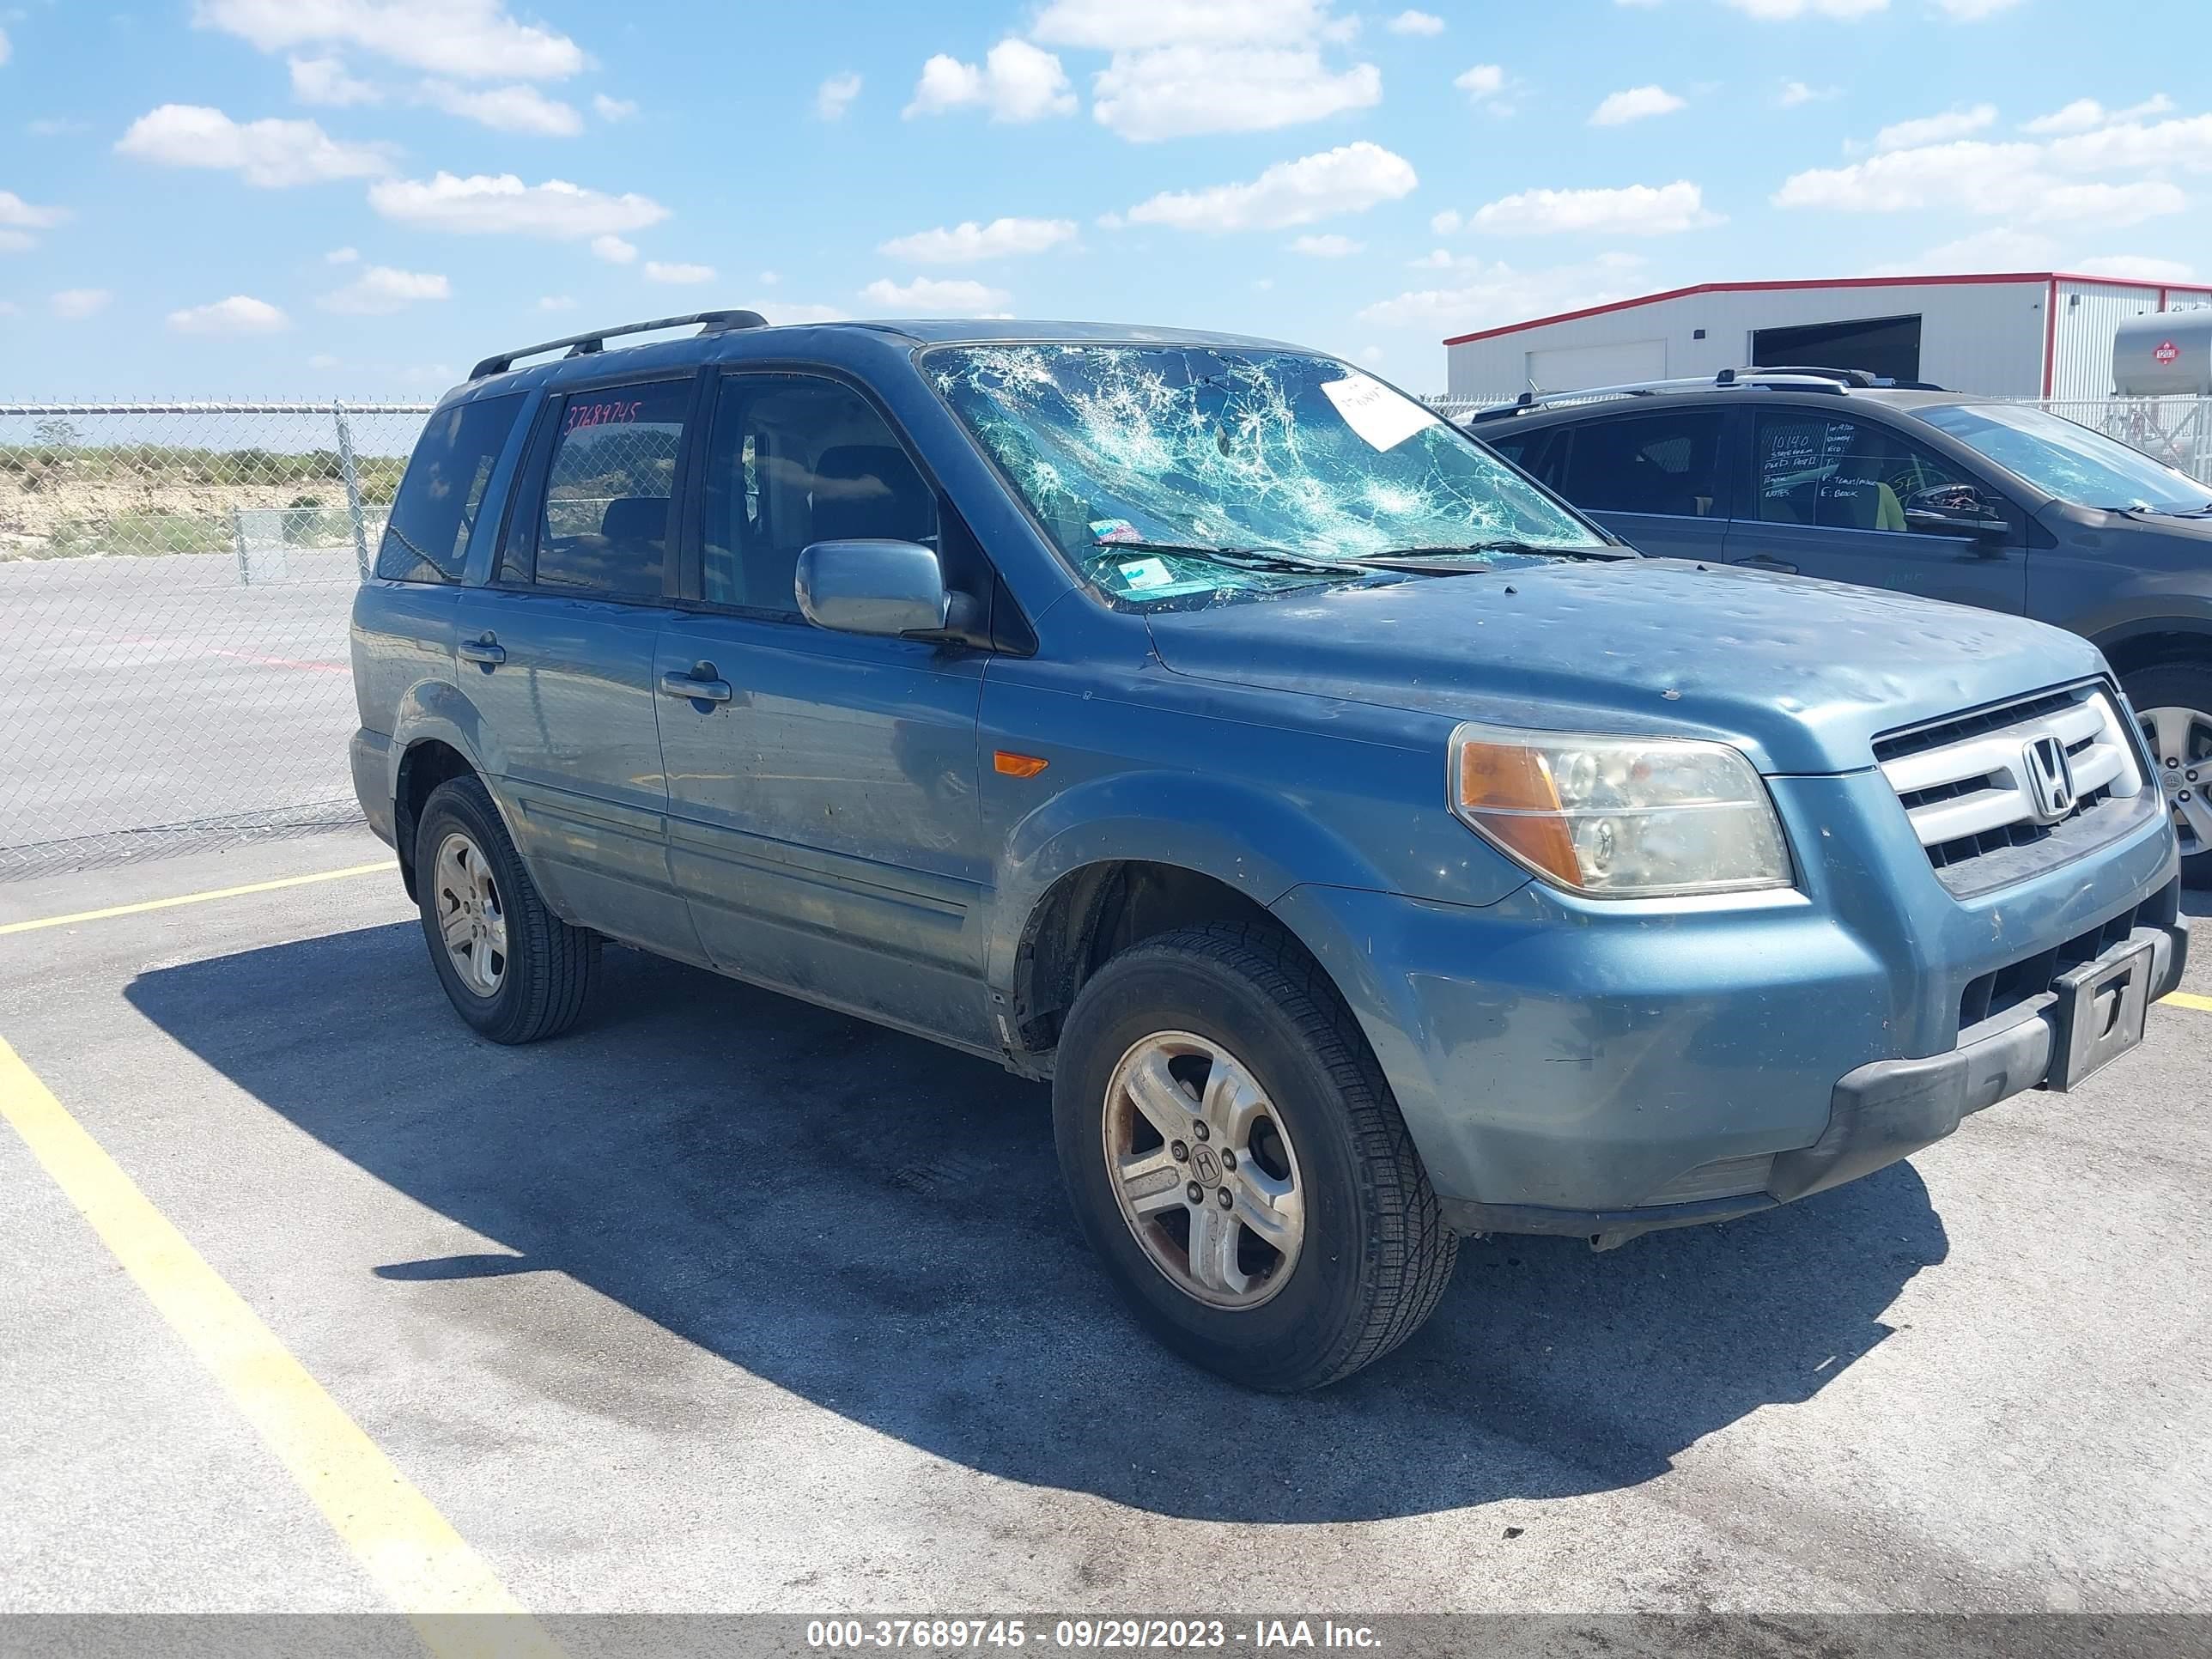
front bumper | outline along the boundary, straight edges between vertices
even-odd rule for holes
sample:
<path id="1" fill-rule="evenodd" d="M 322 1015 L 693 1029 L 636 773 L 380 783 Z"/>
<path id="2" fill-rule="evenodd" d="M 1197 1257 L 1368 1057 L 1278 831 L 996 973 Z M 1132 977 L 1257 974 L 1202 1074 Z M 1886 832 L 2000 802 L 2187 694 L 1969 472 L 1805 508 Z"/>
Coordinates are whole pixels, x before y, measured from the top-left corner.
<path id="1" fill-rule="evenodd" d="M 1581 1235 L 1612 1243 L 1640 1232 L 1746 1214 L 1854 1179 L 1951 1133 L 1965 1115 L 2051 1079 L 2058 1018 L 2049 989 L 2066 963 L 2148 949 L 2147 997 L 2164 994 L 2179 978 L 2186 948 L 2172 831 L 2156 817 L 2090 855 L 2000 890 L 1962 901 L 1941 887 L 1880 775 L 1771 781 L 1795 842 L 1825 851 L 1791 891 L 1685 902 L 1598 904 L 1533 884 L 1488 906 L 1449 906 L 1345 889 L 1295 888 L 1273 907 L 1328 970 L 1367 1034 L 1451 1224 L 1460 1231 Z"/>
<path id="2" fill-rule="evenodd" d="M 1933 1057 L 1877 1061 L 1856 1068 L 1837 1082 L 1831 1096 L 1827 1127 L 1812 1146 L 1774 1156 L 1763 1190 L 1714 1199 L 1596 1212 L 1441 1200 L 1446 1223 L 1461 1233 L 1510 1232 L 1588 1237 L 1598 1249 L 1609 1249 L 1648 1232 L 1735 1218 L 1818 1193 L 1873 1173 L 1952 1134 L 1966 1116 L 2030 1089 L 2061 1086 L 2057 1077 L 2073 1030 L 2066 1002 L 2057 992 L 2048 992 L 1964 1033 L 1957 1048 Z M 2146 996 L 2154 1003 L 2178 986 L 2188 957 L 2188 920 L 2178 917 L 2167 927 L 2138 927 L 2083 969 L 2115 966 L 2139 950 L 2148 954 Z"/>

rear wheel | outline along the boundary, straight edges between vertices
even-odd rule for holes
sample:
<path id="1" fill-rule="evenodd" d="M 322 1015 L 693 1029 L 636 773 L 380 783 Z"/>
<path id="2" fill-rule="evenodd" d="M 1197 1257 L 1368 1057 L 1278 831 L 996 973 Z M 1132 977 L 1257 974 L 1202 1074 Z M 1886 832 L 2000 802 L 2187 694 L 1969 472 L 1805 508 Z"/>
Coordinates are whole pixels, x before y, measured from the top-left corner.
<path id="1" fill-rule="evenodd" d="M 556 1035 L 574 1024 L 597 978 L 601 944 L 597 934 L 564 924 L 544 905 L 482 782 L 471 777 L 449 781 L 433 791 L 418 819 L 415 866 L 422 924 L 434 969 L 456 1010 L 477 1032 L 497 1042 L 519 1045 Z"/>
<path id="2" fill-rule="evenodd" d="M 2191 886 L 2212 885 L 2212 804 L 2205 795 L 2212 785 L 2212 667 L 2173 662 L 2139 670 L 2124 678 L 2123 687 L 2136 714 L 2154 762 L 2181 846 L 2185 878 Z"/>
<path id="3" fill-rule="evenodd" d="M 1285 934 L 1261 925 L 1223 924 L 1164 935 L 1133 946 L 1094 974 L 1071 1009 L 1059 1047 L 1054 1085 L 1055 1135 L 1064 1176 L 1084 1230 L 1131 1307 L 1164 1342 L 1196 1363 L 1254 1388 L 1291 1392 L 1331 1383 L 1384 1354 L 1420 1328 L 1447 1285 L 1457 1250 L 1378 1066 L 1334 990 Z"/>

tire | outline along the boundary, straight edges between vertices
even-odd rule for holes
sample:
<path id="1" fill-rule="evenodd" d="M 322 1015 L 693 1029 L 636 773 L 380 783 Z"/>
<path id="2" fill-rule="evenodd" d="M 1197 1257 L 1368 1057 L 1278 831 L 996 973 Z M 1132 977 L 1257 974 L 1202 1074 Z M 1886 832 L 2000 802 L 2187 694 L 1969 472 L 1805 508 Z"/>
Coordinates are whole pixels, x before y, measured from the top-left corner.
<path id="1" fill-rule="evenodd" d="M 2141 724 L 2163 784 L 2169 783 L 2165 775 L 2179 770 L 2191 801 L 2180 802 L 2181 788 L 2169 787 L 2169 799 L 2184 851 L 2182 867 L 2185 884 L 2193 887 L 2212 886 L 2212 815 L 2202 791 L 2186 780 L 2193 764 L 2206 785 L 2212 786 L 2212 666 L 2179 661 L 2142 668 L 2123 678 L 2122 687 Z M 2178 768 L 2166 767 L 2169 758 L 2181 763 Z"/>
<path id="2" fill-rule="evenodd" d="M 1196 1364 L 1252 1389 L 1285 1393 L 1322 1388 L 1376 1360 L 1412 1335 L 1433 1311 L 1449 1282 L 1458 1250 L 1377 1062 L 1336 991 L 1286 933 L 1262 924 L 1223 923 L 1157 936 L 1111 959 L 1086 982 L 1064 1023 L 1052 1085 L 1055 1138 L 1063 1176 L 1082 1229 L 1133 1310 L 1166 1345 Z M 1175 1138 L 1133 1103 L 1141 1096 L 1168 1120 L 1187 1105 L 1193 1117 L 1188 1135 Z M 1212 1206 L 1232 1185 L 1233 1244 L 1224 1246 Z M 1249 1127 L 1200 1132 L 1205 1115 L 1226 1126 L 1241 1117 Z M 1197 1205 L 1176 1174 L 1202 1180 Z M 1231 1158 L 1239 1133 L 1248 1139 L 1242 1164 Z M 1164 1097 L 1163 1072 L 1182 1092 Z M 1144 1173 L 1117 1181 L 1115 1167 Z"/>
<path id="3" fill-rule="evenodd" d="M 483 784 L 472 776 L 442 783 L 432 793 L 420 816 L 414 857 L 421 921 L 433 965 L 456 1012 L 480 1035 L 501 1044 L 526 1044 L 564 1032 L 580 1017 L 599 975 L 601 939 L 590 931 L 568 926 L 550 912 L 529 875 Z M 456 913 L 467 943 L 449 949 L 445 929 Z"/>

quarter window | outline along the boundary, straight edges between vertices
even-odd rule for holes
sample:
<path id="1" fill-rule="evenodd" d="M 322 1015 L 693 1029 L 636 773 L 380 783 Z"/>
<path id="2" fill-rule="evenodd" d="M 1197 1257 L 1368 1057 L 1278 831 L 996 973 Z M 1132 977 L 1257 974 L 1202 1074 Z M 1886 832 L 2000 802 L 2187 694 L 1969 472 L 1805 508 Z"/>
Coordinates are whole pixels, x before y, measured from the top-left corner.
<path id="1" fill-rule="evenodd" d="M 1724 516 L 1720 464 L 1723 417 L 1721 413 L 1683 410 L 1642 417 L 1600 421 L 1571 428 L 1563 468 L 1556 459 L 1552 466 L 1565 475 L 1553 482 L 1566 498 L 1582 509 L 1686 517 Z"/>
<path id="2" fill-rule="evenodd" d="M 1758 422 L 1754 453 L 1759 517 L 1763 521 L 1903 532 L 1908 529 L 1906 509 L 1915 495 L 1935 489 L 1974 488 L 1973 482 L 1929 452 L 1887 427 L 1857 420 L 1793 411 L 1763 413 Z"/>
<path id="3" fill-rule="evenodd" d="M 534 580 L 538 586 L 629 598 L 658 598 L 661 593 L 677 471 L 693 385 L 686 380 L 595 389 L 570 397 L 560 413 L 538 526 Z"/>
<path id="4" fill-rule="evenodd" d="M 490 475 L 508 438 L 523 398 L 518 393 L 462 404 L 434 415 L 419 440 L 389 516 L 374 568 L 379 578 L 402 581 L 453 582 L 460 580 L 471 534 Z"/>

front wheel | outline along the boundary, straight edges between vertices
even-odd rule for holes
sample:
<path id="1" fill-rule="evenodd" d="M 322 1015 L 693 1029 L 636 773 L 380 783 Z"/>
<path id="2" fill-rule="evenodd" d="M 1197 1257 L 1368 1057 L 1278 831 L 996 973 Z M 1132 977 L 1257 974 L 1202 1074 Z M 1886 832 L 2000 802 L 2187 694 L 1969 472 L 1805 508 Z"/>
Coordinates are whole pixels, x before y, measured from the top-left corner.
<path id="1" fill-rule="evenodd" d="M 1064 1177 L 1084 1230 L 1131 1307 L 1165 1343 L 1196 1363 L 1248 1386 L 1283 1393 L 1321 1387 L 1388 1353 L 1426 1321 L 1447 1285 L 1457 1251 L 1399 1112 L 1363 1036 L 1330 985 L 1284 933 L 1261 925 L 1220 924 L 1147 939 L 1106 963 L 1084 987 L 1061 1033 L 1054 1079 L 1054 1133 Z"/>
<path id="2" fill-rule="evenodd" d="M 2122 687 L 2134 709 L 2152 755 L 2180 843 L 2185 884 L 2197 887 L 2212 884 L 2212 804 L 2205 795 L 2212 785 L 2212 667 L 2187 663 L 2171 663 L 2144 668 L 2125 677 Z"/>

